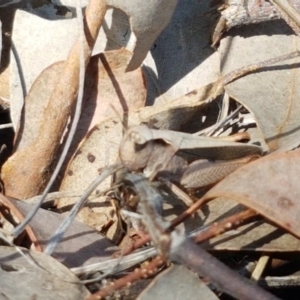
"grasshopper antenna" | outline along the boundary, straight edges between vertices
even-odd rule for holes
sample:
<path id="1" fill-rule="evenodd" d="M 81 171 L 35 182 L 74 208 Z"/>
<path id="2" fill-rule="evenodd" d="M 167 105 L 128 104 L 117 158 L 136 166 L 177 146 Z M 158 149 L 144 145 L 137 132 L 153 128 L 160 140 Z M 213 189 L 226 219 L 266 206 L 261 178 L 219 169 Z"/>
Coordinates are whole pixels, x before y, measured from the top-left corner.
<path id="1" fill-rule="evenodd" d="M 129 126 L 128 125 L 128 112 L 123 112 L 123 118 L 120 113 L 113 104 L 110 104 L 110 105 L 112 109 L 115 113 L 117 117 L 120 121 L 122 125 L 122 130 L 123 136 L 124 134 L 127 130 Z"/>

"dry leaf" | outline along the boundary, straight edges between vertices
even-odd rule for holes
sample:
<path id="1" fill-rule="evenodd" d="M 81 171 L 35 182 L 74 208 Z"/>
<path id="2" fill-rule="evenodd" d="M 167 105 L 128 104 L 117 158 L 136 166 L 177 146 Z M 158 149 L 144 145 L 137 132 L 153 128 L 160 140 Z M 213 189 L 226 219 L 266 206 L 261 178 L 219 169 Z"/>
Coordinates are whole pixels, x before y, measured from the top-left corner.
<path id="1" fill-rule="evenodd" d="M 118 49 L 120 50 L 107 51 L 96 56 L 92 57 L 86 73 L 85 90 L 82 112 L 80 119 L 70 152 L 73 153 L 77 146 L 83 139 L 89 130 L 101 121 L 113 116 L 118 118 L 117 113 L 121 116 L 130 110 L 136 110 L 145 106 L 146 98 L 146 89 L 143 75 L 141 67 L 131 72 L 125 72 L 126 67 L 131 57 L 131 53 L 125 49 Z"/>
<path id="2" fill-rule="evenodd" d="M 226 90 L 229 95 L 244 105 L 253 113 L 259 127 L 262 132 L 271 151 L 284 151 L 289 150 L 299 145 L 299 141 L 300 135 L 298 118 L 300 109 L 300 103 L 298 100 L 300 81 L 299 57 L 295 59 L 280 63 L 268 68 L 264 71 L 245 76 L 226 86 Z M 287 25 L 279 21 L 274 21 L 266 23 L 231 30 L 228 37 L 222 40 L 220 49 L 222 60 L 222 73 L 225 74 L 248 64 L 258 62 L 292 52 L 298 49 L 300 44 L 300 39 L 291 32 Z"/>
<path id="3" fill-rule="evenodd" d="M 139 295 L 138 300 L 147 300 L 158 299 L 173 300 L 174 298 L 179 299 L 194 299 L 196 295 L 198 300 L 215 300 L 219 299 L 199 277 L 194 273 L 184 266 L 178 265 L 173 265 L 158 275 L 143 292 Z"/>
<path id="4" fill-rule="evenodd" d="M 28 9 L 17 10 L 14 19 L 13 34 L 14 50 L 11 54 L 10 77 L 11 116 L 15 129 L 19 126 L 19 122 L 25 96 L 38 76 L 47 68 L 52 64 L 66 59 L 71 48 L 78 34 L 77 22 L 76 18 L 72 18 L 57 15 L 57 10 L 50 2 L 48 5 L 44 5 L 42 11 L 39 9 Z M 105 15 L 105 26 L 101 29 L 94 48 L 93 53 L 97 54 L 106 50 L 110 50 L 125 47 L 128 41 L 126 37 L 129 25 L 126 14 L 120 11 L 114 12 L 110 8 Z M 115 24 L 110 28 L 106 27 L 111 23 Z M 30 32 L 30 38 L 28 38 L 28 32 Z M 75 2 L 72 0 L 73 6 Z M 73 15 L 75 13 L 73 8 Z"/>
<path id="5" fill-rule="evenodd" d="M 57 260 L 69 268 L 88 265 L 94 263 L 100 262 L 110 258 L 113 253 L 119 249 L 112 242 L 95 230 L 82 223 L 75 220 L 71 225 L 58 245 L 52 255 Z M 63 215 L 42 209 L 40 208 L 30 224 L 36 235 L 40 243 L 45 247 L 59 225 L 64 219 Z M 34 205 L 26 202 L 10 199 L 14 205 L 16 205 L 23 215 L 27 215 Z"/>
<path id="6" fill-rule="evenodd" d="M 119 50 L 109 51 L 93 57 L 88 65 L 85 83 L 84 101 L 81 116 L 75 137 L 73 143 L 73 151 L 76 146 L 83 138 L 89 129 L 102 120 L 113 114 L 125 112 L 132 108 L 136 109 L 145 105 L 146 97 L 146 92 L 141 68 L 129 73 L 125 73 L 126 66 L 131 56 L 128 50 L 122 49 Z M 61 72 L 63 66 L 63 62 L 58 62 L 45 69 L 38 77 L 33 84 L 26 98 L 26 101 L 23 109 L 21 127 L 18 131 L 15 145 L 15 149 L 21 150 L 30 144 L 37 136 L 43 120 L 44 111 L 48 104 L 49 98 L 53 89 L 58 82 L 58 76 Z"/>
<path id="7" fill-rule="evenodd" d="M 78 187 L 83 190 L 89 186 L 99 174 L 104 166 L 115 163 L 117 159 L 118 147 L 118 143 L 122 136 L 122 125 L 120 120 L 112 118 L 102 122 L 91 130 L 86 138 L 80 146 L 70 163 L 65 173 L 60 189 L 60 191 L 71 191 L 78 190 Z M 78 214 L 77 219 L 90 226 L 100 231 L 104 227 L 110 227 L 106 236 L 117 241 L 122 233 L 119 226 L 120 225 L 117 221 L 117 215 L 110 202 L 105 202 L 105 197 L 100 197 L 90 201 Z M 61 198 L 58 202 L 58 208 L 63 208 L 72 204 L 75 202 L 74 198 Z M 111 181 L 108 179 L 101 184 L 93 194 L 96 194 L 106 189 L 110 186 Z"/>
<path id="8" fill-rule="evenodd" d="M 151 1 L 137 0 L 133 2 L 130 0 L 106 0 L 108 5 L 122 10 L 129 16 L 130 20 L 132 35 L 129 41 L 129 45 L 128 49 L 132 51 L 133 55 L 127 68 L 128 72 L 140 67 L 148 52 L 157 37 L 169 22 L 171 18 L 177 3 L 177 0 L 168 0 L 170 1 L 159 0 Z"/>
<path id="9" fill-rule="evenodd" d="M 16 130 L 15 143 L 15 151 L 21 150 L 27 147 L 35 140 L 38 135 L 41 126 L 43 122 L 45 110 L 48 104 L 51 93 L 58 82 L 59 77 L 57 76 L 60 74 L 64 64 L 63 62 L 58 62 L 53 64 L 44 70 L 38 77 L 33 84 L 26 98 L 21 117 L 19 126 Z M 49 126 L 53 126 L 50 123 Z"/>
<path id="10" fill-rule="evenodd" d="M 299 220 L 298 216 L 300 207 L 298 199 L 299 189 L 298 179 L 300 158 L 300 150 L 296 150 L 291 152 L 270 155 L 248 164 L 242 167 L 228 176 L 214 187 L 205 195 L 205 199 L 210 199 L 220 197 L 234 200 L 256 211 L 265 217 L 298 237 L 300 237 L 300 232 L 298 224 Z"/>
<path id="11" fill-rule="evenodd" d="M 14 20 L 12 38 L 14 45 L 14 50 L 11 55 L 11 61 L 10 70 L 11 76 L 10 80 L 11 116 L 15 129 L 19 127 L 19 123 L 24 99 L 34 82 L 41 72 L 54 63 L 66 59 L 71 48 L 77 36 L 77 22 L 75 18 L 69 19 L 63 18 L 56 15 L 56 9 L 51 5 L 46 7 L 49 19 L 44 19 L 37 15 L 39 11 L 33 11 L 27 12 L 23 10 L 17 10 Z M 27 35 L 30 31 L 30 37 Z"/>
<path id="12" fill-rule="evenodd" d="M 58 82 L 52 92 L 47 106 L 45 110 L 42 123 L 37 136 L 29 146 L 13 154 L 2 167 L 3 172 L 2 177 L 6 194 L 19 199 L 24 199 L 39 194 L 44 188 L 50 176 L 51 168 L 55 158 L 58 152 L 63 133 L 66 127 L 68 119 L 71 115 L 76 102 L 76 97 L 80 83 L 79 84 L 80 62 L 80 43 L 82 45 L 84 56 L 82 63 L 86 68 L 92 52 L 93 45 L 94 45 L 106 11 L 106 5 L 101 1 L 91 1 L 85 11 L 84 31 L 88 31 L 90 35 L 86 35 L 86 39 L 77 39 L 72 48 L 67 59 L 64 63 L 63 71 L 60 74 Z M 25 176 L 29 184 L 25 186 L 21 181 Z M 95 11 L 97 12 L 97 18 L 94 17 Z M 28 164 L 23 164 L 25 159 Z"/>
<path id="13" fill-rule="evenodd" d="M 12 247 L 0 246 L 0 262 L 1 266 L 0 270 L 1 284 L 1 299 L 8 299 L 20 300 L 29 299 L 35 299 L 56 300 L 59 294 L 59 299 L 66 300 L 82 299 L 90 294 L 84 285 L 80 284 L 78 278 L 67 268 L 51 257 L 41 253 L 24 249 L 20 249 L 26 256 L 24 257 Z"/>
<path id="14" fill-rule="evenodd" d="M 254 221 L 246 225 L 241 226 L 238 228 L 217 236 L 202 244 L 205 249 L 237 251 L 241 250 L 246 251 L 281 252 L 295 252 L 300 250 L 300 243 L 299 239 L 288 233 L 284 230 L 277 227 L 264 220 Z M 237 204 L 235 201 L 222 198 L 218 198 L 204 205 L 197 214 L 198 218 L 193 220 L 199 225 L 208 226 L 245 209 L 244 205 Z M 199 219 L 204 221 L 202 223 Z"/>
<path id="15" fill-rule="evenodd" d="M 120 45 L 125 46 L 133 54 L 127 69 L 129 72 L 140 67 L 148 52 L 156 39 L 169 22 L 176 6 L 178 0 L 168 0 L 170 1 L 157 0 L 149 2 L 141 0 L 137 0 L 133 2 L 130 0 L 106 0 L 107 6 L 115 8 L 111 19 L 104 26 L 104 30 L 108 35 L 108 39 L 114 35 L 115 39 L 114 43 Z M 71 8 L 75 6 L 74 1 L 67 0 L 53 1 L 58 5 L 65 5 Z M 126 21 L 118 24 L 120 14 L 120 10 L 127 15 L 130 22 Z M 118 26 L 125 29 L 122 35 L 119 35 L 119 30 Z M 86 6 L 88 2 L 83 0 L 80 4 L 82 6 Z M 105 50 L 113 49 L 109 47 Z"/>
<path id="16" fill-rule="evenodd" d="M 151 103 L 156 103 L 160 105 L 171 102 L 196 89 L 201 86 L 207 85 L 217 80 L 220 75 L 220 59 L 218 54 L 211 46 L 211 34 L 218 14 L 217 10 L 212 9 L 211 3 L 208 1 L 188 0 L 190 1 L 179 1 L 169 24 L 156 40 L 144 63 L 145 67 L 145 75 L 147 79 L 148 87 L 148 101 Z"/>

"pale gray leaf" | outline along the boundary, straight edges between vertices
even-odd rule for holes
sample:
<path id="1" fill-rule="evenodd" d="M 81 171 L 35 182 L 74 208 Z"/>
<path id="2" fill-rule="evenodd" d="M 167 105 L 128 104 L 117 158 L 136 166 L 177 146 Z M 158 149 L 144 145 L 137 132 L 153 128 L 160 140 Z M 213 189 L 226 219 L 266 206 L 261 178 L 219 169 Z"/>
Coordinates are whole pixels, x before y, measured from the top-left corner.
<path id="1" fill-rule="evenodd" d="M 241 78 L 226 86 L 226 90 L 230 96 L 244 105 L 253 113 L 258 125 L 264 136 L 271 151 L 284 151 L 289 150 L 299 145 L 300 133 L 299 121 L 300 105 L 299 97 L 300 79 L 299 57 L 288 61 L 281 62 L 272 67 L 268 67 L 263 71 L 254 73 Z M 300 38 L 294 34 L 287 25 L 280 21 L 273 21 L 271 22 L 239 28 L 230 31 L 228 36 L 222 40 L 220 50 L 222 61 L 222 71 L 223 75 L 244 66 L 280 56 L 294 51 L 300 48 Z"/>
<path id="2" fill-rule="evenodd" d="M 108 239 L 95 230 L 80 222 L 75 220 L 66 232 L 63 238 L 54 251 L 53 256 L 60 262 L 69 267 L 75 267 L 88 265 L 92 263 L 96 263 L 108 259 L 118 248 Z M 64 216 L 53 212 L 42 209 L 39 209 L 36 215 L 31 222 L 30 225 L 33 229 L 40 243 L 44 246 L 47 244 L 57 228 L 64 218 Z M 31 210 L 34 205 L 21 201 L 13 200 L 11 199 L 14 205 L 25 215 Z"/>
<path id="3" fill-rule="evenodd" d="M 154 299 L 161 300 L 174 300 L 178 299 L 183 300 L 195 299 L 204 300 L 215 300 L 219 299 L 198 276 L 186 267 L 182 265 L 173 265 L 170 267 L 155 278 L 147 288 L 139 295 L 138 300 L 150 300 Z"/>
<path id="4" fill-rule="evenodd" d="M 58 298 L 64 300 L 83 299 L 90 294 L 84 285 L 80 284 L 78 278 L 68 269 L 53 258 L 42 253 L 33 251 L 29 251 L 26 249 L 22 249 L 23 253 L 33 259 L 36 263 L 32 263 L 18 252 L 12 247 L 0 246 L 0 255 L 1 299 L 12 299 L 16 300 L 33 299 L 58 300 Z"/>
<path id="5" fill-rule="evenodd" d="M 188 1 L 179 1 L 172 18 L 168 25 L 155 42 L 151 50 L 144 63 L 144 68 L 148 84 L 149 95 L 148 99 L 149 103 L 156 103 L 160 104 L 169 102 L 186 94 L 200 87 L 213 82 L 219 78 L 219 56 L 211 46 L 211 31 L 218 16 L 217 11 L 212 9 L 211 4 L 207 1 L 190 0 Z"/>

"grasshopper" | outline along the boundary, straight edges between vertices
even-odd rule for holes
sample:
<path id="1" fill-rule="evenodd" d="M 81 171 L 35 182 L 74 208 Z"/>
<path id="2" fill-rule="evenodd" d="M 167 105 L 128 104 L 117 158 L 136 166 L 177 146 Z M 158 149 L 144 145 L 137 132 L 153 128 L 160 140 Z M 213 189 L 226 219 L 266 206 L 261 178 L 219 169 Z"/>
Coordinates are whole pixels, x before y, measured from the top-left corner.
<path id="1" fill-rule="evenodd" d="M 259 157 L 262 153 L 262 148 L 258 146 L 244 143 L 229 141 L 217 138 L 196 136 L 191 134 L 167 130 L 160 130 L 152 129 L 145 125 L 138 125 L 128 129 L 123 138 L 120 145 L 119 152 L 120 158 L 123 164 L 131 171 L 143 171 L 144 175 L 152 180 L 156 175 L 164 177 L 168 176 L 171 180 L 179 182 L 182 186 L 188 189 L 193 189 L 208 185 L 216 182 L 246 163 Z M 205 159 L 195 161 L 195 157 L 201 157 Z M 209 160 L 222 160 L 214 162 Z M 189 161 L 194 161 L 190 164 L 189 165 Z"/>

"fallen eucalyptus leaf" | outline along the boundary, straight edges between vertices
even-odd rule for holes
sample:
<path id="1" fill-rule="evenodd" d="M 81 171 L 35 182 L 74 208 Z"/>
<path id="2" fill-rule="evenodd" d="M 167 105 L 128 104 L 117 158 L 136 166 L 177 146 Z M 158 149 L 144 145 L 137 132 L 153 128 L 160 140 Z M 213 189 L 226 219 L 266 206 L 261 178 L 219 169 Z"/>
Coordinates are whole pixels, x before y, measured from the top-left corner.
<path id="1" fill-rule="evenodd" d="M 91 264 L 100 262 L 110 258 L 113 253 L 119 249 L 112 242 L 95 230 L 80 222 L 75 220 L 65 234 L 63 238 L 56 248 L 52 255 L 53 257 L 66 266 L 70 268 L 89 265 Z M 60 223 L 64 220 L 64 216 L 60 214 L 42 209 L 39 209 L 36 215 L 33 219 L 30 224 L 36 235 L 40 243 L 45 247 L 51 238 Z M 34 205 L 21 201 L 10 199 L 13 203 L 24 215 L 28 214 Z"/>
<path id="2" fill-rule="evenodd" d="M 298 178 L 300 159 L 300 149 L 295 151 L 269 155 L 258 160 L 250 163 L 242 167 L 228 176 L 211 189 L 204 197 L 206 200 L 221 197 L 234 200 L 256 211 L 279 226 L 285 229 L 296 236 L 300 238 L 300 232 L 298 224 L 298 214 L 300 209 L 300 205 L 298 199 L 299 189 Z"/>
<path id="3" fill-rule="evenodd" d="M 86 72 L 85 89 L 82 112 L 76 133 L 69 153 L 74 153 L 79 143 L 82 141 L 89 130 L 102 121 L 113 116 L 118 117 L 117 114 L 122 116 L 131 110 L 136 110 L 145 106 L 146 98 L 146 89 L 143 74 L 140 67 L 131 72 L 126 72 L 125 69 L 131 57 L 131 53 L 125 49 L 108 51 L 92 57 Z M 126 117 L 123 117 L 123 122 L 126 123 Z"/>
<path id="4" fill-rule="evenodd" d="M 63 67 L 64 62 L 57 62 L 45 69 L 37 78 L 34 82 L 28 94 L 27 94 L 22 113 L 19 126 L 16 130 L 15 142 L 14 143 L 15 150 L 21 150 L 27 147 L 34 141 L 38 134 L 42 123 L 44 118 L 44 112 L 48 104 L 49 97 L 52 91 L 57 83 L 58 78 L 58 74 L 60 74 Z"/>
<path id="5" fill-rule="evenodd" d="M 76 96 L 83 88 L 83 80 L 80 80 L 83 69 L 87 66 L 106 11 L 106 6 L 104 1 L 91 1 L 85 11 L 85 21 L 83 24 L 84 30 L 89 32 L 85 39 L 78 38 L 72 47 L 67 59 L 64 63 L 64 67 L 59 77 L 59 82 L 64 83 L 63 85 L 58 83 L 53 90 L 44 114 L 43 122 L 38 133 L 38 135 L 30 145 L 24 149 L 16 152 L 6 162 L 2 168 L 6 170 L 5 175 L 2 174 L 2 179 L 5 186 L 5 190 L 8 195 L 13 196 L 20 199 L 24 199 L 40 193 L 46 187 L 48 192 L 59 170 L 64 158 L 60 159 L 55 172 L 51 179 L 50 183 L 47 185 L 50 175 L 54 159 L 58 153 L 60 143 L 69 118 L 70 118 L 76 103 Z M 26 177 L 30 184 L 25 186 L 19 182 L 17 178 L 19 173 Z M 24 156 L 30 165 L 30 169 L 23 165 Z M 80 104 L 76 112 L 79 117 L 80 111 L 81 99 Z M 83 56 L 80 60 L 81 46 L 82 44 Z M 29 160 L 39 161 L 38 165 Z M 77 124 L 74 122 L 72 128 L 75 129 Z M 98 18 L 93 17 L 96 12 Z M 34 156 L 30 155 L 35 152 Z M 52 127 L 48 125 L 52 123 Z"/>
<path id="6" fill-rule="evenodd" d="M 0 248 L 0 257 L 1 297 L 3 299 L 13 299 L 17 300 L 32 299 L 56 300 L 59 294 L 59 299 L 67 300 L 82 299 L 90 294 L 84 285 L 80 284 L 78 278 L 68 269 L 53 258 L 42 253 L 33 251 L 29 251 L 26 249 L 21 249 L 22 252 L 34 259 L 35 264 L 31 263 L 12 247 L 2 246 Z"/>
<path id="7" fill-rule="evenodd" d="M 226 92 L 233 98 L 241 103 L 253 113 L 258 125 L 264 136 L 271 152 L 291 150 L 299 145 L 300 132 L 299 127 L 298 117 L 300 110 L 300 102 L 298 98 L 300 82 L 299 65 L 300 60 L 299 57 L 285 62 L 281 62 L 260 72 L 248 75 L 229 84 L 225 88 Z M 288 26 L 280 21 L 273 21 L 271 22 L 249 26 L 231 30 L 228 36 L 221 41 L 220 51 L 222 59 L 222 74 L 226 74 L 229 72 L 251 63 L 255 63 L 276 57 L 299 49 L 300 41 L 299 37 L 293 34 Z"/>
<path id="8" fill-rule="evenodd" d="M 42 15 L 37 9 L 28 9 L 17 10 L 15 16 L 12 36 L 14 47 L 11 53 L 10 76 L 11 117 L 15 128 L 18 128 L 24 99 L 37 77 L 47 68 L 52 64 L 66 59 L 71 48 L 78 34 L 77 23 L 76 18 L 71 18 L 58 16 L 56 10 L 50 2 L 44 9 L 47 13 Z M 125 36 L 128 29 L 124 24 L 126 15 L 119 11 L 116 13 L 109 9 L 105 16 L 105 21 L 106 27 L 101 29 L 95 45 L 93 53 L 97 54 L 106 50 L 110 50 L 126 46 L 127 40 L 120 39 Z M 110 23 L 115 25 L 111 28 L 107 28 Z M 28 32 L 31 32 L 31 38 L 28 38 Z M 73 6 L 75 2 L 72 0 Z M 118 41 L 115 42 L 116 37 Z"/>
<path id="9" fill-rule="evenodd" d="M 233 251 L 248 251 L 271 252 L 296 252 L 300 250 L 300 240 L 284 230 L 265 220 L 259 220 L 257 221 L 253 221 L 236 229 L 228 231 L 223 234 L 217 236 L 202 244 L 203 247 L 208 250 Z M 216 223 L 227 217 L 246 209 L 243 205 L 237 204 L 236 201 L 222 198 L 217 198 L 203 206 L 197 213 L 198 219 L 194 218 L 194 222 L 197 222 L 198 226 L 204 225 L 205 227 Z M 199 221 L 199 219 L 204 221 Z"/>
<path id="10" fill-rule="evenodd" d="M 148 103 L 155 103 L 161 105 L 171 102 L 196 89 L 201 86 L 207 85 L 219 79 L 220 75 L 220 58 L 217 52 L 211 46 L 211 37 L 212 29 L 215 25 L 218 12 L 211 7 L 211 2 L 207 1 L 190 0 L 188 1 L 179 1 L 169 24 L 158 37 L 155 41 L 150 53 L 147 56 L 144 62 L 144 69 L 147 80 L 148 92 Z"/>
<path id="11" fill-rule="evenodd" d="M 142 63 L 156 39 L 169 22 L 172 16 L 178 0 L 171 0 L 167 1 L 161 0 L 148 1 L 138 0 L 134 1 L 128 0 L 106 0 L 106 4 L 110 7 L 121 10 L 126 13 L 130 21 L 130 28 L 128 28 L 126 34 L 122 38 L 127 40 L 127 49 L 131 51 L 133 54 L 129 64 L 126 70 L 131 71 L 141 66 Z M 74 7 L 74 1 L 63 0 L 61 1 L 54 1 L 60 5 L 62 4 L 70 7 Z M 87 1 L 82 1 L 81 6 L 87 5 Z"/>
<path id="12" fill-rule="evenodd" d="M 66 59 L 71 48 L 77 36 L 77 22 L 75 18 L 68 19 L 57 16 L 53 5 L 47 6 L 49 20 L 45 19 L 33 13 L 38 13 L 33 10 L 27 11 L 21 10 L 17 10 L 15 15 L 12 36 L 14 47 L 11 54 L 10 79 L 11 118 L 16 130 L 19 126 L 24 99 L 34 82 L 41 72 L 52 64 Z M 27 36 L 30 31 L 30 38 Z"/>
<path id="13" fill-rule="evenodd" d="M 177 0 L 172 0 L 166 1 L 162 0 L 148 1 L 138 0 L 134 1 L 130 0 L 107 0 L 108 5 L 122 10 L 129 16 L 132 34 L 132 36 L 129 41 L 128 49 L 132 51 L 133 55 L 130 62 L 127 67 L 128 72 L 140 67 L 142 63 L 155 40 L 169 22 L 173 14 L 175 8 L 177 4 Z"/>
<path id="14" fill-rule="evenodd" d="M 77 188 L 86 189 L 100 173 L 103 167 L 115 163 L 117 159 L 118 143 L 122 136 L 122 125 L 120 120 L 111 118 L 104 121 L 92 129 L 82 143 L 69 164 L 60 187 L 60 191 L 71 191 Z M 87 203 L 87 205 L 77 214 L 77 219 L 86 224 L 100 231 L 105 227 L 108 237 L 117 241 L 122 233 L 117 220 L 117 215 L 110 202 L 105 202 L 106 197 L 96 198 Z M 75 198 L 69 198 L 65 197 L 58 200 L 58 208 L 65 210 L 66 205 L 68 207 L 75 202 Z M 110 187 L 111 181 L 109 178 L 103 182 L 96 191 L 92 194 L 96 196 L 100 191 L 105 190 Z"/>
<path id="15" fill-rule="evenodd" d="M 201 300 L 215 300 L 219 299 L 200 278 L 186 267 L 182 265 L 172 265 L 171 267 L 159 274 L 137 298 L 139 300 L 145 300 L 160 299 L 171 300 L 175 298 L 184 300 L 193 299 L 196 297 Z"/>

